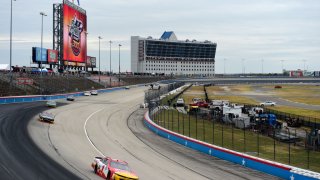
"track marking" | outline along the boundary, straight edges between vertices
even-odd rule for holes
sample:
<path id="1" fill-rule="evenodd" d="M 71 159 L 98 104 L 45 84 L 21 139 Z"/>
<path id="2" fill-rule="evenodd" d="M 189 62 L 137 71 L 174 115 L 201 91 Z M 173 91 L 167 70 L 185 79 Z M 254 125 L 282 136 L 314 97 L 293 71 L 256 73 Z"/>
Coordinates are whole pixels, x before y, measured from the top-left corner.
<path id="1" fill-rule="evenodd" d="M 105 156 L 94 144 L 88 135 L 87 128 L 86 130 L 86 125 L 88 121 L 92 116 L 101 111 L 105 109 L 106 108 L 102 108 L 98 110 L 89 115 L 84 124 L 83 128 L 86 136 L 88 140 L 92 146 L 101 156 Z"/>

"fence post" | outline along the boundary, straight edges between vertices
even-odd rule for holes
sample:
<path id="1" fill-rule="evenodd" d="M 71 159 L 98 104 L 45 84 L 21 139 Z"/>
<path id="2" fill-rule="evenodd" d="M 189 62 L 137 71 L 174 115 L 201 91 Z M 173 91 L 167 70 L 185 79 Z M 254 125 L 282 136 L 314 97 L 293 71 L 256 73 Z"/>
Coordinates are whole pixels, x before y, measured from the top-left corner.
<path id="1" fill-rule="evenodd" d="M 169 128 L 170 122 L 170 117 L 169 113 L 170 109 L 170 105 L 169 108 L 167 112 L 168 117 L 167 115 L 168 120 L 167 127 L 168 125 L 167 129 L 169 130 L 170 126 Z"/>
<path id="2" fill-rule="evenodd" d="M 311 168 L 309 167 L 310 157 L 310 151 L 308 143 L 308 133 L 306 129 L 305 131 L 306 135 L 305 144 L 305 148 L 307 148 L 307 169 Z"/>
<path id="3" fill-rule="evenodd" d="M 274 147 L 274 160 L 276 160 L 276 146 L 275 133 L 275 129 L 273 126 L 273 133 Z"/>
<path id="4" fill-rule="evenodd" d="M 212 131 L 213 129 L 212 134 L 213 140 L 212 138 L 212 143 L 214 146 L 214 129 L 215 131 L 214 127 L 215 123 L 214 125 L 215 117 L 215 111 L 213 111 L 212 125 Z"/>
<path id="5" fill-rule="evenodd" d="M 290 135 L 290 130 L 287 126 L 286 128 L 288 132 L 289 137 L 288 150 L 288 162 L 290 166 L 291 161 L 290 156 L 291 152 L 289 151 L 291 150 L 290 143 L 290 138 L 291 140 Z"/>
<path id="6" fill-rule="evenodd" d="M 179 111 L 177 111 L 178 115 L 178 133 L 180 133 L 180 127 L 179 114 L 180 114 Z"/>
<path id="7" fill-rule="evenodd" d="M 190 124 L 190 113 L 189 111 L 188 117 L 189 123 L 188 121 L 189 125 L 189 128 L 188 126 L 189 130 L 188 132 L 189 134 L 189 138 L 190 136 L 190 128 L 191 130 L 190 126 L 191 122 Z"/>
<path id="8" fill-rule="evenodd" d="M 164 114 L 163 115 L 164 121 L 163 122 L 164 126 L 162 127 L 166 128 L 166 115 L 165 117 L 166 113 L 165 115 L 166 109 L 164 109 L 163 112 Z"/>
<path id="9" fill-rule="evenodd" d="M 246 151 L 246 134 L 245 131 L 246 133 L 245 128 L 245 124 L 244 120 L 242 120 L 244 127 L 243 126 L 244 132 L 244 154 Z"/>
<path id="10" fill-rule="evenodd" d="M 170 130 L 174 131 L 174 129 L 172 128 L 174 128 L 173 124 L 174 120 L 173 115 L 174 109 L 171 110 L 172 114 L 171 112 L 172 117 L 171 126 L 172 129 Z"/>
<path id="11" fill-rule="evenodd" d="M 259 139 L 259 129 L 257 132 L 257 154 L 259 157 L 259 148 L 260 144 Z"/>
<path id="12" fill-rule="evenodd" d="M 183 129 L 183 136 L 184 134 L 184 129 L 185 131 L 184 122 L 185 124 L 184 119 L 184 113 L 182 113 L 182 117 Z"/>
<path id="13" fill-rule="evenodd" d="M 234 151 L 234 124 L 232 122 L 232 148 Z"/>
<path id="14" fill-rule="evenodd" d="M 224 128 L 223 124 L 225 123 L 222 122 L 221 126 L 222 130 L 221 142 L 222 148 L 224 145 Z"/>
<path id="15" fill-rule="evenodd" d="M 205 126 L 204 122 L 205 122 L 203 117 L 203 141 L 205 141 Z"/>
<path id="16" fill-rule="evenodd" d="M 198 130 L 197 125 L 197 110 L 196 113 L 196 140 L 197 138 L 197 128 Z"/>

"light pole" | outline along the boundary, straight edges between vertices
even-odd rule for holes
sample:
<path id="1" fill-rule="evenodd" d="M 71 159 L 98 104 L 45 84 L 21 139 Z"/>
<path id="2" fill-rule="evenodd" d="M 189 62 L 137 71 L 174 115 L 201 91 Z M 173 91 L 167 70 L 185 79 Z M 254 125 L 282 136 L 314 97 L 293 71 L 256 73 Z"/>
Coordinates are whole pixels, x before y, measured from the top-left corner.
<path id="1" fill-rule="evenodd" d="M 85 45 L 86 49 L 85 62 L 85 72 L 87 72 L 87 67 L 88 69 L 87 64 L 87 43 L 88 45 L 87 41 L 87 37 L 89 33 L 86 31 L 85 30 L 85 35 L 86 45 L 85 43 L 86 47 Z M 85 75 L 86 75 L 86 74 L 85 73 Z"/>
<path id="2" fill-rule="evenodd" d="M 10 88 L 12 85 L 12 1 L 17 1 L 15 0 L 11 0 L 11 9 L 10 24 L 10 64 L 9 62 L 10 66 Z"/>
<path id="3" fill-rule="evenodd" d="M 111 49 L 112 41 L 111 40 L 109 41 L 110 47 L 110 65 L 109 69 L 110 67 L 109 74 L 109 83 L 111 88 Z"/>
<path id="4" fill-rule="evenodd" d="M 264 72 L 264 66 L 263 68 L 264 59 L 261 59 L 262 72 L 263 75 Z"/>
<path id="5" fill-rule="evenodd" d="M 121 44 L 117 45 L 119 46 L 119 87 L 120 85 L 120 49 L 122 45 Z"/>
<path id="6" fill-rule="evenodd" d="M 44 12 L 40 12 L 41 18 L 41 41 L 40 56 L 40 71 L 41 83 L 42 85 L 42 70 L 43 72 L 42 68 L 43 52 L 42 53 L 43 47 L 43 17 L 46 16 L 47 16 Z M 42 86 L 40 89 L 40 94 L 42 94 L 42 89 L 41 91 Z"/>
<path id="7" fill-rule="evenodd" d="M 226 59 L 225 57 L 224 60 L 224 76 L 226 72 L 225 71 Z"/>
<path id="8" fill-rule="evenodd" d="M 281 60 L 281 67 L 282 69 L 281 69 L 283 73 L 284 68 L 283 70 L 283 67 L 284 60 Z"/>
<path id="9" fill-rule="evenodd" d="M 303 71 L 307 70 L 305 68 L 305 66 L 306 60 L 302 60 L 304 64 L 304 68 Z"/>
<path id="10" fill-rule="evenodd" d="M 101 75 L 100 68 L 100 40 L 103 38 L 100 36 L 98 37 L 99 41 L 99 84 L 101 80 L 100 75 Z"/>
<path id="11" fill-rule="evenodd" d="M 242 73 L 245 74 L 245 67 L 244 63 L 245 59 L 242 59 Z"/>

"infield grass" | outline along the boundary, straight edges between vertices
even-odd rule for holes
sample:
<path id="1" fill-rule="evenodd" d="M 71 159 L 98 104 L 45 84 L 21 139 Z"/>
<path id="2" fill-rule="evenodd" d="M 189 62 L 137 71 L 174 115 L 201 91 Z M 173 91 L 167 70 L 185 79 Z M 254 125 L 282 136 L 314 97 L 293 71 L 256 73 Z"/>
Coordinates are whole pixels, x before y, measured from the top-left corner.
<path id="1" fill-rule="evenodd" d="M 244 131 L 240 129 L 234 128 L 231 126 L 218 123 L 200 118 L 201 117 L 190 116 L 186 114 L 179 113 L 175 110 L 164 110 L 154 116 L 154 121 L 158 124 L 170 130 L 208 143 L 213 144 L 230 149 L 266 159 L 270 160 L 274 160 L 281 163 L 288 164 L 289 160 L 289 152 L 288 154 L 289 144 L 277 141 L 270 137 L 255 133 L 255 132 L 248 130 Z M 291 165 L 307 169 L 308 154 L 304 147 L 291 144 L 290 149 L 291 153 L 290 157 Z M 320 152 L 310 151 L 310 156 L 309 169 L 315 171 L 320 172 Z M 275 149 L 273 148 L 275 143 Z"/>

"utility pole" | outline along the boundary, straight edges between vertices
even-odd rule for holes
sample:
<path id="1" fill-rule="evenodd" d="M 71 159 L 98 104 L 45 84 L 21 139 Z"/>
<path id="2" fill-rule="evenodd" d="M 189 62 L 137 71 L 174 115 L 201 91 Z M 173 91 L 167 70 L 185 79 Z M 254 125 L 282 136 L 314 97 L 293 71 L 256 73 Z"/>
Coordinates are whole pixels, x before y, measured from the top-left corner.
<path id="1" fill-rule="evenodd" d="M 100 36 L 98 37 L 99 41 L 99 83 L 101 82 L 101 78 L 100 75 L 101 77 L 100 64 L 100 40 L 103 38 Z"/>
<path id="2" fill-rule="evenodd" d="M 111 40 L 109 41 L 110 45 L 110 67 L 109 74 L 109 78 L 110 88 L 111 86 L 111 82 L 112 84 L 111 79 L 111 49 L 112 41 Z"/>
<path id="3" fill-rule="evenodd" d="M 123 45 L 119 44 L 119 87 L 120 85 L 120 71 L 121 73 L 120 68 L 120 47 Z"/>

